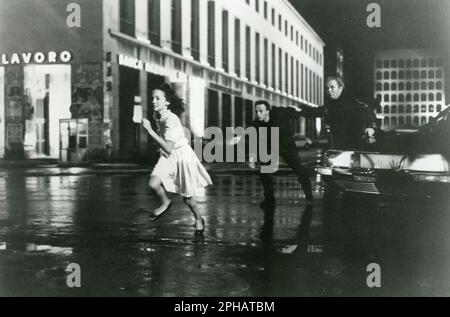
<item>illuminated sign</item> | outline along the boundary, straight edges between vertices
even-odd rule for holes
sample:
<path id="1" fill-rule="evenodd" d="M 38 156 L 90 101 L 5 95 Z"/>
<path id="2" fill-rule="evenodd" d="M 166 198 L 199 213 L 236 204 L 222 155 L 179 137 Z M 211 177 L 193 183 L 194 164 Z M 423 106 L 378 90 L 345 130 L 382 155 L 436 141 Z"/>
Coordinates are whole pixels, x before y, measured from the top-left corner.
<path id="1" fill-rule="evenodd" d="M 132 68 L 138 70 L 143 70 L 147 72 L 169 77 L 171 78 L 171 81 L 176 82 L 180 81 L 183 82 L 187 81 L 187 75 L 183 73 L 179 72 L 175 70 L 171 70 L 167 68 L 153 63 L 149 63 L 126 55 L 118 54 L 118 65 Z"/>
<path id="2" fill-rule="evenodd" d="M 0 65 L 14 65 L 36 63 L 36 64 L 51 63 L 67 63 L 72 60 L 72 56 L 71 52 L 67 51 L 63 51 L 59 53 L 53 51 L 45 52 L 41 52 L 29 53 L 31 52 L 23 53 L 1 54 L 0 59 Z"/>

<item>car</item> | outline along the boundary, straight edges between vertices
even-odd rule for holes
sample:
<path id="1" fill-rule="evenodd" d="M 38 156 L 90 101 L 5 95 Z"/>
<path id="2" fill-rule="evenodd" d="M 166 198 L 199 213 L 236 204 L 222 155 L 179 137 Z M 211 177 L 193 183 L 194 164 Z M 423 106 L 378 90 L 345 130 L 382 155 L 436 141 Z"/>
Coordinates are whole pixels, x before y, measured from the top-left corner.
<path id="1" fill-rule="evenodd" d="M 343 150 L 333 149 L 326 152 L 323 157 L 322 162 L 316 169 L 321 176 L 328 190 L 334 195 L 338 193 L 346 193 L 376 195 L 387 195 L 397 197 L 450 197 L 450 107 L 444 110 L 428 124 L 411 133 L 391 134 L 384 138 L 384 144 L 379 145 L 378 150 Z"/>
<path id="2" fill-rule="evenodd" d="M 296 147 L 308 149 L 312 147 L 313 143 L 311 139 L 303 135 L 298 135 L 295 135 L 295 141 Z"/>

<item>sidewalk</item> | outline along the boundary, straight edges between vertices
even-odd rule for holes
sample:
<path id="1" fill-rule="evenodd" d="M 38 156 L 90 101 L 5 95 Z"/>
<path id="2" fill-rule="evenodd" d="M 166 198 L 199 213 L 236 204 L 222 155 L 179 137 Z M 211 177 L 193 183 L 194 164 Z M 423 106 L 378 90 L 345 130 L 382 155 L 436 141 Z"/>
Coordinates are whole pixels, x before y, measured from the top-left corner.
<path id="1" fill-rule="evenodd" d="M 15 161 L 11 161 L 0 159 L 0 176 L 7 174 L 16 174 L 31 176 L 55 176 L 78 175 L 125 174 L 150 174 L 153 168 L 149 164 L 126 162 L 97 162 L 74 164 L 61 164 L 55 159 L 35 159 Z M 259 169 L 251 169 L 247 163 L 225 163 L 204 163 L 205 169 L 212 174 L 257 174 Z M 301 154 L 305 166 L 312 172 L 317 162 L 317 153 L 313 150 Z M 293 173 L 291 169 L 283 162 L 282 162 L 277 173 L 282 174 L 288 174 Z"/>
<path id="2" fill-rule="evenodd" d="M 0 176 L 7 174 L 34 176 L 59 176 L 90 175 L 141 174 L 150 174 L 152 170 L 152 166 L 130 163 L 98 163 L 71 165 L 61 165 L 46 161 L 35 161 L 5 162 L 0 160 Z M 251 169 L 247 163 L 207 163 L 203 165 L 210 174 L 257 174 L 259 169 Z M 279 169 L 278 173 L 283 174 L 289 174 L 293 172 L 286 164 L 282 164 Z M 313 169 L 313 163 L 305 163 L 306 167 Z"/>

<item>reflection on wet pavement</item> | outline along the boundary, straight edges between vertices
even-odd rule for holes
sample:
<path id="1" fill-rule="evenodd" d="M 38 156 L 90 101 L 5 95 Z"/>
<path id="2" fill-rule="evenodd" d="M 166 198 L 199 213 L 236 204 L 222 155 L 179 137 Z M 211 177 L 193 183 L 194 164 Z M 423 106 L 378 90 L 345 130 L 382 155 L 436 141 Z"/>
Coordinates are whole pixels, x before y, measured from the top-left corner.
<path id="1" fill-rule="evenodd" d="M 260 210 L 261 186 L 257 175 L 238 176 L 214 175 L 214 185 L 198 197 L 199 207 L 206 220 L 205 236 L 194 235 L 194 219 L 179 197 L 174 197 L 174 207 L 157 222 L 151 224 L 142 208 L 149 210 L 157 206 L 156 197 L 147 192 L 147 177 L 135 175 L 81 176 L 56 176 L 44 177 L 17 175 L 0 176 L 0 295 L 79 296 L 318 296 L 360 295 L 365 296 L 394 295 L 450 295 L 448 217 L 448 204 L 438 204 L 431 209 L 428 202 L 409 204 L 351 197 L 340 198 L 330 204 L 324 201 L 320 178 L 314 179 L 316 203 L 308 207 L 295 176 L 278 176 L 275 183 L 277 204 L 276 208 Z M 79 263 L 82 271 L 82 288 L 72 290 L 66 286 L 66 266 L 71 263 Z M 367 266 L 376 262 L 382 267 L 382 287 L 374 290 L 366 286 Z"/>

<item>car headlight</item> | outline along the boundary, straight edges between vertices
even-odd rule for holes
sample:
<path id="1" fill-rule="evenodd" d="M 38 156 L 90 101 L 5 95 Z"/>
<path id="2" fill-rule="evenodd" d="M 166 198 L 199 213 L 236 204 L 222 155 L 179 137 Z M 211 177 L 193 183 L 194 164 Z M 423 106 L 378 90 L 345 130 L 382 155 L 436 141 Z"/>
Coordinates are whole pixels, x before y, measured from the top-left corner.
<path id="1" fill-rule="evenodd" d="M 326 153 L 324 157 L 324 163 L 326 166 L 337 167 L 343 167 L 350 168 L 352 163 L 352 157 L 354 153 L 355 152 L 349 151 L 333 151 L 331 150 Z"/>
<path id="2" fill-rule="evenodd" d="M 440 154 L 426 154 L 424 155 L 413 156 L 415 157 L 409 156 L 405 157 L 401 163 L 400 170 L 409 171 L 434 172 L 443 173 L 449 173 L 449 164 L 445 157 Z"/>

